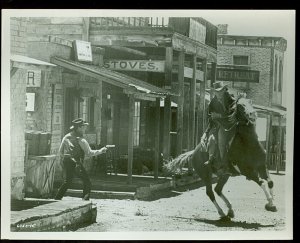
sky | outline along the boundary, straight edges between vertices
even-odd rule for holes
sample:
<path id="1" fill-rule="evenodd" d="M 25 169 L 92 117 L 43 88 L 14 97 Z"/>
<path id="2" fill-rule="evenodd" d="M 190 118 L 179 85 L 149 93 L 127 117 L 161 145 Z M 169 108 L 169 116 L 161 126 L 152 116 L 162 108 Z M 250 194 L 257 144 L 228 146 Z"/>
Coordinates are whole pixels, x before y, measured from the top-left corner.
<path id="1" fill-rule="evenodd" d="M 289 92 L 294 92 L 291 86 L 294 82 L 294 69 L 295 61 L 294 57 L 295 51 L 295 12 L 288 10 L 222 10 L 210 10 L 200 11 L 201 17 L 216 25 L 219 24 L 228 24 L 228 34 L 235 35 L 265 36 L 282 37 L 287 40 L 287 49 L 285 53 L 284 68 L 283 78 L 285 80 L 283 88 L 283 104 L 285 107 L 287 103 L 286 99 L 288 96 Z"/>

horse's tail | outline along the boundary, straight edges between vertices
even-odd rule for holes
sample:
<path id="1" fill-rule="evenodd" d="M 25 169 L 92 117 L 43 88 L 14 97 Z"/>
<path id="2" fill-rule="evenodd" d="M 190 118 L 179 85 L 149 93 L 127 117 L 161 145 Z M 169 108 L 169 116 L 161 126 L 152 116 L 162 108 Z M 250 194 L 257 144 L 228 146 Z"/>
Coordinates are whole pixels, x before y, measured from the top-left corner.
<path id="1" fill-rule="evenodd" d="M 181 170 L 184 165 L 190 160 L 194 152 L 194 150 L 190 150 L 192 151 L 189 151 L 180 155 L 174 159 L 171 160 L 164 164 L 164 166 L 163 166 L 165 170 L 166 171 L 173 174 Z"/>

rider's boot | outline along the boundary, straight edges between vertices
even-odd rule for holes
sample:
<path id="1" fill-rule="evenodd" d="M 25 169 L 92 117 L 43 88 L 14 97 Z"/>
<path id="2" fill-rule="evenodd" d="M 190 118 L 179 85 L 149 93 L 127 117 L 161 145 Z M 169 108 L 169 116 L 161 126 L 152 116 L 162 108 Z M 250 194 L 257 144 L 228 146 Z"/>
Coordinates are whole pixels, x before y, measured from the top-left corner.
<path id="1" fill-rule="evenodd" d="M 210 153 L 208 161 L 207 161 L 203 164 L 206 166 L 211 165 L 212 169 L 214 166 L 215 157 L 212 153 L 211 155 Z"/>

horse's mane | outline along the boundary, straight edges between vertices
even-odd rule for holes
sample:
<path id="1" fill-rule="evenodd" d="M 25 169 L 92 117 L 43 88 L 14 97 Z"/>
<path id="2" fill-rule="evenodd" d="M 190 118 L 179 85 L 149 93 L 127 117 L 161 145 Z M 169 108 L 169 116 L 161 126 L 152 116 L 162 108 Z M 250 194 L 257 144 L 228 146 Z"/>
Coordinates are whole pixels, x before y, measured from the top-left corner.
<path id="1" fill-rule="evenodd" d="M 241 98 L 246 98 L 246 94 L 244 93 L 239 93 L 235 99 L 235 101 L 234 101 L 229 109 L 230 113 L 228 117 L 228 122 L 229 120 L 230 124 L 232 124 L 236 123 L 238 120 L 238 103 Z"/>

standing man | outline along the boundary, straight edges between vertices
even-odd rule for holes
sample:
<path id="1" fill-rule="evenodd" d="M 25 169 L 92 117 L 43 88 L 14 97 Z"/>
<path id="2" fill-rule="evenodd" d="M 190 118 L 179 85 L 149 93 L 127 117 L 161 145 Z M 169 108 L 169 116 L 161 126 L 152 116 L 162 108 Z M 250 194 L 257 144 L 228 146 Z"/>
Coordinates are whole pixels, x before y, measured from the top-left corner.
<path id="1" fill-rule="evenodd" d="M 87 124 L 81 117 L 72 121 L 72 125 L 70 128 L 71 132 L 65 135 L 61 143 L 59 150 L 60 159 L 60 163 L 62 167 L 65 174 L 65 178 L 63 183 L 60 187 L 55 197 L 56 200 L 61 200 L 71 183 L 75 173 L 83 182 L 83 200 L 89 200 L 90 196 L 91 187 L 91 183 L 88 175 L 85 169 L 82 164 L 85 156 L 96 156 L 103 153 L 107 151 L 106 146 L 98 150 L 92 150 L 89 145 L 87 141 L 83 137 Z"/>
<path id="2" fill-rule="evenodd" d="M 224 82 L 218 81 L 213 84 L 213 89 L 214 97 L 210 102 L 208 106 L 208 126 L 206 130 L 201 138 L 201 143 L 204 147 L 208 138 L 208 146 L 209 159 L 206 163 L 206 165 L 211 164 L 213 169 L 217 169 L 221 166 L 224 170 L 224 172 L 228 172 L 228 165 L 227 156 L 228 146 L 230 141 L 234 134 L 232 131 L 227 131 L 224 129 L 228 129 L 229 119 L 232 109 L 231 109 L 235 101 L 234 97 L 230 94 L 229 94 L 227 86 L 222 83 Z M 216 161 L 222 164 L 217 165 Z"/>

